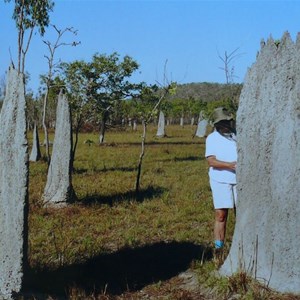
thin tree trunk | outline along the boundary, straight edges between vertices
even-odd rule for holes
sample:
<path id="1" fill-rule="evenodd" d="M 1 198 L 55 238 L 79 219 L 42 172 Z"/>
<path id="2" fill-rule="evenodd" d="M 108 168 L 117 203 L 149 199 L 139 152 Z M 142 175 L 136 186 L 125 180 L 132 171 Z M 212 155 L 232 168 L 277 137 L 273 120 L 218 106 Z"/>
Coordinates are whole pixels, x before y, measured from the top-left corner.
<path id="1" fill-rule="evenodd" d="M 77 148 L 78 142 L 78 138 L 79 132 L 81 125 L 82 117 L 80 116 L 75 128 L 75 140 L 72 151 L 72 162 L 71 167 L 72 165 L 72 170 L 71 170 L 73 173 L 73 166 L 75 158 L 75 153 Z"/>
<path id="2" fill-rule="evenodd" d="M 145 151 L 145 147 L 146 133 L 146 128 L 147 126 L 146 121 L 143 121 L 143 131 L 141 147 L 141 152 L 139 157 L 138 168 L 136 182 L 135 190 L 136 194 L 137 197 L 140 189 L 140 183 L 141 171 L 143 159 Z"/>
<path id="3" fill-rule="evenodd" d="M 103 144 L 104 143 L 105 129 L 105 123 L 102 119 L 100 129 L 99 141 L 99 144 Z"/>
<path id="4" fill-rule="evenodd" d="M 23 22 L 24 14 L 24 0 L 22 2 L 22 4 L 20 10 L 21 12 L 18 24 L 19 28 L 18 35 L 18 72 L 22 71 L 21 70 L 21 66 L 22 52 L 23 45 L 24 33 L 24 26 Z M 25 90 L 25 87 L 24 88 Z"/>
<path id="5" fill-rule="evenodd" d="M 107 111 L 105 111 L 102 116 L 101 124 L 100 129 L 99 143 L 102 144 L 104 143 L 104 139 L 106 126 L 106 122 L 108 118 L 108 114 Z"/>
<path id="6" fill-rule="evenodd" d="M 79 121 L 76 126 L 75 131 L 75 139 L 72 151 L 71 164 L 71 171 L 73 174 L 73 166 L 75 158 L 75 153 L 77 148 L 78 142 L 78 138 L 80 127 L 80 121 Z"/>
<path id="7" fill-rule="evenodd" d="M 140 187 L 140 182 L 142 165 L 145 149 L 146 132 L 147 124 L 151 119 L 154 113 L 159 106 L 162 101 L 166 96 L 169 92 L 169 88 L 166 88 L 163 94 L 155 105 L 150 113 L 149 114 L 147 119 L 143 121 L 143 132 L 141 146 L 141 152 L 139 157 L 138 166 L 138 170 L 136 180 L 136 184 L 135 189 L 136 193 L 136 197 L 138 197 L 138 195 Z"/>
<path id="8" fill-rule="evenodd" d="M 44 141 L 46 149 L 46 156 L 48 165 L 49 167 L 50 161 L 49 144 L 48 130 L 46 122 L 46 110 L 48 99 L 48 95 L 49 89 L 47 85 L 46 92 L 44 98 L 43 113 L 43 117 L 42 121 L 44 132 L 45 138 L 44 136 Z"/>
<path id="9" fill-rule="evenodd" d="M 21 71 L 24 75 L 25 73 L 25 58 L 29 48 L 30 43 L 32 38 L 34 27 L 32 27 L 30 31 L 30 32 L 27 43 L 26 47 L 24 51 L 22 51 L 22 67 Z"/>

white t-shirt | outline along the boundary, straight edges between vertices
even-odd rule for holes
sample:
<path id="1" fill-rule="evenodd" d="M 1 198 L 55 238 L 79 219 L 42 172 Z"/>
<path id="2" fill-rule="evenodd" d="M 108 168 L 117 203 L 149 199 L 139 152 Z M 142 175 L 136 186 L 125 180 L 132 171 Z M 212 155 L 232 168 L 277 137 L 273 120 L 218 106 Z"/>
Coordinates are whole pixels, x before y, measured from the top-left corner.
<path id="1" fill-rule="evenodd" d="M 235 137 L 234 135 L 232 139 L 222 136 L 219 132 L 215 131 L 209 135 L 206 140 L 206 146 L 205 157 L 211 156 L 215 156 L 219 160 L 229 162 L 237 161 L 237 151 Z M 226 170 L 222 170 L 211 167 L 209 169 L 209 177 L 217 182 L 226 183 L 236 184 L 236 175 L 234 171 Z"/>

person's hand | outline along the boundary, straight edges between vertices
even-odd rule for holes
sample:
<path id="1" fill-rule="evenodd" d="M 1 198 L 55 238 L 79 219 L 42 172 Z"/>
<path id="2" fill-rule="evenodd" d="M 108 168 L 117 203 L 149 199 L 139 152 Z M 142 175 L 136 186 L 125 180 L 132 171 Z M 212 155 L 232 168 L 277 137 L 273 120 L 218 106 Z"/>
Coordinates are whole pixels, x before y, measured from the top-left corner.
<path id="1" fill-rule="evenodd" d="M 235 171 L 236 169 L 236 161 L 232 162 L 230 162 L 229 165 L 229 170 Z"/>

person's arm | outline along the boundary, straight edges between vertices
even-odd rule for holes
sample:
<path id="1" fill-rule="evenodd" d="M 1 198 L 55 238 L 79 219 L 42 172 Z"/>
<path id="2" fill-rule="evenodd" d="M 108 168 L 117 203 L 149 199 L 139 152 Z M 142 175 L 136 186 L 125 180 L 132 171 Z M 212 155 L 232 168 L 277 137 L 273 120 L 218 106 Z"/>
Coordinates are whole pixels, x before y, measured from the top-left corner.
<path id="1" fill-rule="evenodd" d="M 209 156 L 207 157 L 207 161 L 209 165 L 209 166 L 217 169 L 226 170 L 235 171 L 236 169 L 236 162 L 227 162 L 216 159 L 216 156 Z"/>

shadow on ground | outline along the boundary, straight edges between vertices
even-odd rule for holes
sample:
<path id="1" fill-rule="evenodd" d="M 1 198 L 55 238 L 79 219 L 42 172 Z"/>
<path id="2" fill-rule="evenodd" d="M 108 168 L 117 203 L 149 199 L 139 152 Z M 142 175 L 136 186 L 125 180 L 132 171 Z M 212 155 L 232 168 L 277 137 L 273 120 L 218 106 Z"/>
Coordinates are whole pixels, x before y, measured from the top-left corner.
<path id="1" fill-rule="evenodd" d="M 102 168 L 101 168 L 93 170 L 94 173 L 98 173 L 115 172 L 132 172 L 137 170 L 137 167 L 114 167 L 110 168 L 104 167 Z M 74 168 L 74 174 L 83 174 L 89 172 L 89 169 L 85 168 Z"/>
<path id="2" fill-rule="evenodd" d="M 171 141 L 166 138 L 157 138 L 157 141 L 154 141 L 146 142 L 146 146 L 151 146 L 170 145 L 181 145 L 185 146 L 186 145 L 201 144 L 205 144 L 205 140 L 204 139 L 198 140 L 194 140 L 190 142 L 182 141 Z M 124 143 L 122 145 L 135 146 L 139 146 L 142 144 L 140 143 Z"/>
<path id="3" fill-rule="evenodd" d="M 111 206 L 114 204 L 127 201 L 133 201 L 142 202 L 145 200 L 149 200 L 162 195 L 166 190 L 166 189 L 160 187 L 156 187 L 150 186 L 144 189 L 140 189 L 139 193 L 137 195 L 134 190 L 123 193 L 119 193 L 106 196 L 96 195 L 91 195 L 79 200 L 79 203 L 85 205 L 102 204 L 106 204 Z"/>
<path id="4" fill-rule="evenodd" d="M 177 162 L 194 161 L 202 161 L 206 158 L 205 157 L 197 156 L 190 156 L 186 157 L 175 157 L 171 159 L 158 159 L 155 161 L 168 162 Z"/>
<path id="5" fill-rule="evenodd" d="M 53 271 L 43 271 L 31 270 L 29 273 L 25 282 L 24 295 L 33 295 L 35 299 L 39 299 L 37 295 L 50 295 L 53 297 L 67 297 L 68 292 L 71 288 L 75 288 L 87 295 L 98 295 L 105 291 L 110 295 L 119 295 L 125 292 L 133 292 L 141 289 L 147 285 L 161 281 L 167 280 L 188 269 L 194 260 L 209 260 L 212 256 L 212 252 L 210 248 L 206 248 L 202 246 L 187 242 L 171 242 L 169 243 L 162 242 L 133 249 L 129 248 L 123 249 L 114 253 L 101 255 L 94 258 L 86 262 L 87 263 L 63 267 Z"/>
<path id="6" fill-rule="evenodd" d="M 152 141 L 148 141 L 145 143 L 147 147 L 148 146 L 153 145 L 151 146 L 168 145 L 184 145 L 201 144 L 205 144 L 205 138 L 191 138 L 191 142 L 185 141 L 172 141 L 171 138 L 181 138 L 184 136 L 174 136 L 170 137 L 166 136 L 162 138 L 153 136 L 156 140 Z M 120 143 L 105 143 L 97 146 L 102 147 L 129 147 L 134 146 L 134 147 L 138 146 L 140 147 L 141 146 L 141 142 L 131 142 L 127 143 L 124 142 Z"/>

